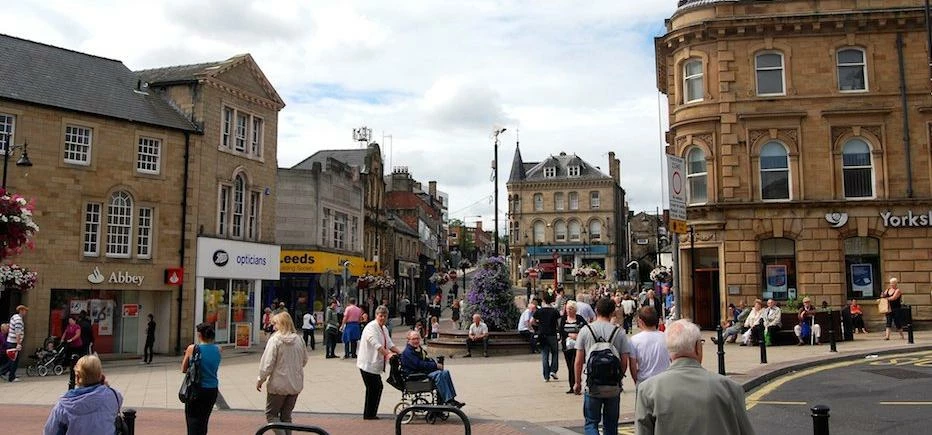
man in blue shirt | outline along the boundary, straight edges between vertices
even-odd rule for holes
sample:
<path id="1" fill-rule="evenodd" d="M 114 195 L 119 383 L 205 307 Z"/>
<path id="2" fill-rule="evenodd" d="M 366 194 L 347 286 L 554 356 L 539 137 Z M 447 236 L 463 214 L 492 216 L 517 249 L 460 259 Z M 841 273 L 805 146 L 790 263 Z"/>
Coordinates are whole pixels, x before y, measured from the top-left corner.
<path id="1" fill-rule="evenodd" d="M 455 400 L 456 393 L 453 384 L 451 376 L 448 370 L 443 370 L 443 364 L 438 363 L 428 357 L 421 345 L 421 336 L 417 331 L 413 330 L 408 333 L 408 342 L 404 350 L 401 355 L 401 366 L 403 371 L 408 374 L 421 373 L 425 373 L 433 380 L 438 392 L 440 403 L 460 408 L 466 404 Z"/>

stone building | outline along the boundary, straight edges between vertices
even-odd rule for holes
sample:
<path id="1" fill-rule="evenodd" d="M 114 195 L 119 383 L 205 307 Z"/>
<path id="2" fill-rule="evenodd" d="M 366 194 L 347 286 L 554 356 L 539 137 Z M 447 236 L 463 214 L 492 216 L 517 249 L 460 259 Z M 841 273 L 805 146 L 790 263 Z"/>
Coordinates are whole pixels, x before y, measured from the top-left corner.
<path id="1" fill-rule="evenodd" d="M 666 153 L 685 158 L 688 222 L 694 235 L 680 235 L 680 271 L 683 313 L 707 328 L 717 324 L 728 301 L 775 298 L 778 302 L 805 295 L 840 309 L 848 298 L 873 300 L 883 291 L 890 276 L 899 278 L 905 302 L 915 306 L 915 319 L 931 319 L 932 249 L 932 162 L 929 146 L 931 108 L 926 25 L 922 0 L 849 1 L 835 0 L 808 1 L 684 0 L 666 23 L 666 34 L 655 39 L 658 89 L 668 96 L 669 127 Z M 881 320 L 873 303 L 864 303 L 867 319 Z"/>
<path id="2" fill-rule="evenodd" d="M 427 279 L 442 267 L 440 243 L 442 239 L 441 232 L 445 231 L 443 219 L 443 202 L 438 194 L 436 181 L 428 181 L 428 191 L 423 190 L 422 183 L 416 181 L 406 167 L 397 167 L 387 176 L 385 205 L 386 209 L 409 228 L 417 232 L 419 239 L 417 251 L 417 264 L 413 265 L 401 260 L 394 266 L 400 271 L 416 268 L 415 292 L 427 291 L 430 295 L 436 292 L 436 286 Z"/>
<path id="3" fill-rule="evenodd" d="M 507 184 L 509 208 L 509 245 L 512 257 L 511 272 L 513 283 L 525 282 L 524 271 L 533 266 L 541 272 L 533 284 L 539 288 L 564 284 L 568 291 L 577 290 L 593 284 L 613 282 L 621 279 L 627 250 L 626 229 L 627 213 L 623 190 L 620 185 L 620 162 L 612 151 L 608 153 L 609 175 L 577 156 L 564 153 L 546 158 L 539 162 L 524 162 L 517 146 Z M 571 273 L 572 268 L 595 264 L 605 272 L 604 279 L 576 282 Z"/>

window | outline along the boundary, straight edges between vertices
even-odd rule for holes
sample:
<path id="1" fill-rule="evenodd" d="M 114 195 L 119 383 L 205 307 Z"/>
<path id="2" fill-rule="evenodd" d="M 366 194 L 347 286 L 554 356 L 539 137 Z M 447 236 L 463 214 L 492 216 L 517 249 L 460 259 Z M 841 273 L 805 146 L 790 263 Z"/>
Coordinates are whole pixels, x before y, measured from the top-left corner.
<path id="1" fill-rule="evenodd" d="M 788 289 L 796 289 L 795 262 L 795 244 L 793 240 L 784 238 L 763 239 L 760 244 L 760 252 L 762 265 L 763 283 L 762 299 L 775 299 L 784 300 L 788 298 Z"/>
<path id="2" fill-rule="evenodd" d="M 137 258 L 151 258 L 152 254 L 152 231 L 153 209 L 144 207 L 139 209 L 139 216 L 137 230 Z"/>
<path id="3" fill-rule="evenodd" d="M 161 141 L 157 139 L 140 136 L 137 149 L 137 171 L 144 173 L 157 174 L 160 172 L 160 155 Z"/>
<path id="4" fill-rule="evenodd" d="M 124 258 L 128 258 L 130 254 L 133 203 L 131 198 L 126 192 L 118 191 L 111 196 L 108 206 L 108 217 L 106 253 L 108 257 Z"/>
<path id="5" fill-rule="evenodd" d="M 258 239 L 258 225 L 260 209 L 260 196 L 259 192 L 250 192 L 250 199 L 249 212 L 247 226 L 247 239 L 252 240 Z"/>
<path id="6" fill-rule="evenodd" d="M 233 187 L 233 199 L 232 203 L 233 207 L 232 212 L 231 237 L 238 238 L 243 238 L 243 223 L 245 208 L 245 178 L 240 174 L 235 177 Z"/>
<path id="7" fill-rule="evenodd" d="M 65 163 L 84 165 L 89 165 L 92 139 L 92 128 L 69 125 L 66 128 L 65 136 L 64 159 Z"/>
<path id="8" fill-rule="evenodd" d="M 567 232 L 567 228 L 566 223 L 562 221 L 559 221 L 554 224 L 555 230 L 555 241 L 566 241 Z"/>
<path id="9" fill-rule="evenodd" d="M 688 201 L 689 205 L 703 204 L 708 201 L 707 188 L 707 171 L 704 151 L 696 147 L 690 150 L 687 155 L 687 159 Z"/>
<path id="10" fill-rule="evenodd" d="M 565 205 L 564 202 L 564 194 L 561 192 L 557 193 L 555 193 L 554 196 L 555 210 L 560 211 L 564 210 Z"/>
<path id="11" fill-rule="evenodd" d="M 698 59 L 694 59 L 687 61 L 684 65 L 684 103 L 689 103 L 703 100 L 704 92 L 702 61 Z"/>
<path id="12" fill-rule="evenodd" d="M 248 122 L 249 116 L 242 113 L 237 113 L 236 120 L 236 126 L 234 148 L 235 151 L 242 152 L 246 152 L 246 146 Z"/>
<path id="13" fill-rule="evenodd" d="M 590 208 L 593 209 L 599 209 L 600 207 L 600 195 L 598 191 L 592 191 L 594 192 L 590 192 Z"/>
<path id="14" fill-rule="evenodd" d="M 579 202 L 578 193 L 576 192 L 569 192 L 568 196 L 569 204 L 569 209 L 572 210 L 578 210 L 579 208 Z"/>
<path id="15" fill-rule="evenodd" d="M 533 224 L 533 243 L 540 243 L 545 242 L 545 223 L 538 221 Z"/>
<path id="16" fill-rule="evenodd" d="M 15 116 L 0 113 L 0 150 L 6 150 L 7 144 L 13 144 L 13 137 L 15 121 Z"/>
<path id="17" fill-rule="evenodd" d="M 590 241 L 597 241 L 601 240 L 601 222 L 597 220 L 594 220 L 589 223 L 589 235 Z"/>
<path id="18" fill-rule="evenodd" d="M 843 148 L 842 157 L 844 194 L 846 198 L 869 198 L 873 197 L 873 174 L 871 157 L 869 145 L 863 139 L 855 138 L 848 141 Z"/>
<path id="19" fill-rule="evenodd" d="M 233 125 L 234 111 L 233 109 L 228 107 L 223 107 L 223 119 L 222 142 L 222 146 L 225 148 L 231 148 L 231 138 Z"/>
<path id="20" fill-rule="evenodd" d="M 579 177 L 580 175 L 580 166 L 574 165 L 568 167 L 568 176 L 571 177 Z"/>
<path id="21" fill-rule="evenodd" d="M 358 216 L 353 216 L 351 220 L 350 237 L 351 243 L 349 247 L 350 250 L 355 250 L 357 246 L 359 222 Z"/>
<path id="22" fill-rule="evenodd" d="M 330 237 L 331 213 L 331 209 L 327 208 L 323 208 L 322 216 L 321 221 L 321 239 L 320 244 L 325 247 L 329 247 L 331 238 Z"/>
<path id="23" fill-rule="evenodd" d="M 848 298 L 873 298 L 879 296 L 882 290 L 883 282 L 880 277 L 880 260 L 879 239 L 870 237 L 851 237 L 844 240 L 845 266 Z"/>
<path id="24" fill-rule="evenodd" d="M 837 51 L 837 60 L 838 82 L 840 91 L 863 91 L 867 90 L 867 84 L 865 54 L 863 50 L 855 48 L 848 48 Z"/>
<path id="25" fill-rule="evenodd" d="M 251 148 L 250 150 L 251 154 L 257 157 L 262 157 L 262 144 L 263 124 L 263 120 L 257 117 L 253 117 L 252 124 L 252 129 Z"/>
<path id="26" fill-rule="evenodd" d="M 337 249 L 346 249 L 346 234 L 347 220 L 348 216 L 344 213 L 339 212 L 335 212 L 333 216 L 333 247 Z"/>
<path id="27" fill-rule="evenodd" d="M 84 227 L 84 235 L 83 254 L 86 256 L 98 256 L 99 250 L 99 241 L 101 218 L 101 203 L 87 203 L 85 208 Z"/>
<path id="28" fill-rule="evenodd" d="M 786 200 L 790 199 L 789 185 L 789 177 L 788 154 L 786 148 L 781 144 L 777 142 L 768 142 L 761 148 L 760 161 L 761 197 L 764 200 Z"/>
<path id="29" fill-rule="evenodd" d="M 230 208 L 229 204 L 229 200 L 231 188 L 228 186 L 221 186 L 220 191 L 220 196 L 218 202 L 219 203 L 218 210 L 218 235 L 226 235 L 227 231 L 227 224 L 229 217 Z"/>
<path id="30" fill-rule="evenodd" d="M 780 53 L 770 52 L 757 55 L 756 60 L 757 95 L 761 96 L 772 95 L 785 95 L 784 82 L 783 55 Z"/>
<path id="31" fill-rule="evenodd" d="M 535 193 L 533 199 L 534 197 L 534 210 L 537 211 L 543 211 L 543 195 L 540 193 Z"/>
<path id="32" fill-rule="evenodd" d="M 545 167 L 544 170 L 544 176 L 547 178 L 552 178 L 556 177 L 556 168 L 551 166 L 552 167 Z"/>
<path id="33" fill-rule="evenodd" d="M 581 225 L 579 221 L 573 220 L 569 222 L 568 228 L 569 236 L 570 241 L 581 241 Z"/>

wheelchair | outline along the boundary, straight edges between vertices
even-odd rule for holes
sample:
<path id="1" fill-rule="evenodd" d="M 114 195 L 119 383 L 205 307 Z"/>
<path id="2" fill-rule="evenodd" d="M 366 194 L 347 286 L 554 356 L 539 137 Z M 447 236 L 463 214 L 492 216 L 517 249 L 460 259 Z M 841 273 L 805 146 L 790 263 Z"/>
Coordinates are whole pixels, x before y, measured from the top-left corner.
<path id="1" fill-rule="evenodd" d="M 413 405 L 441 405 L 436 387 L 428 375 L 422 373 L 404 374 L 400 367 L 400 361 L 398 355 L 394 355 L 390 360 L 390 372 L 388 383 L 402 392 L 402 399 L 395 405 L 393 413 L 396 417 L 402 410 Z M 449 417 L 449 412 L 427 411 L 417 411 L 406 414 L 401 422 L 406 425 L 416 417 L 424 418 L 427 423 L 434 424 L 438 421 L 446 421 Z"/>

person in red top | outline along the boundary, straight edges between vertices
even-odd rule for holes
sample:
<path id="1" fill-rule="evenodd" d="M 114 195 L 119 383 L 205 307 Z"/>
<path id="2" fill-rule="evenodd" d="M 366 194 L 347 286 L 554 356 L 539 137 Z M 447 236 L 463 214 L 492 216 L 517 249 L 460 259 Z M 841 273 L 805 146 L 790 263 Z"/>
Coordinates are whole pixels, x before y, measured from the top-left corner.
<path id="1" fill-rule="evenodd" d="M 77 322 L 75 317 L 72 316 L 68 318 L 68 325 L 63 333 L 62 340 L 68 344 L 66 345 L 67 351 L 67 360 L 70 364 L 73 356 L 82 356 L 83 342 L 81 336 L 81 329 Z"/>
<path id="2" fill-rule="evenodd" d="M 361 331 L 360 322 L 363 312 L 356 304 L 356 298 L 350 298 L 348 306 L 344 310 L 341 328 L 343 332 L 342 340 L 344 344 L 344 359 L 357 358 L 357 351 L 358 343 L 361 337 Z"/>
<path id="3" fill-rule="evenodd" d="M 864 333 L 868 333 L 865 326 L 862 309 L 858 303 L 856 299 L 851 299 L 849 307 L 850 312 L 852 321 L 853 328 L 855 332 Z"/>

